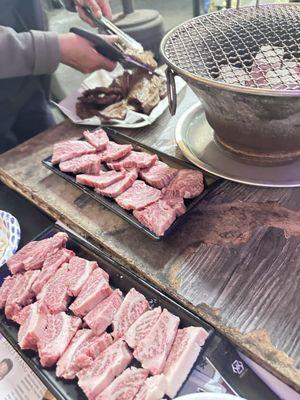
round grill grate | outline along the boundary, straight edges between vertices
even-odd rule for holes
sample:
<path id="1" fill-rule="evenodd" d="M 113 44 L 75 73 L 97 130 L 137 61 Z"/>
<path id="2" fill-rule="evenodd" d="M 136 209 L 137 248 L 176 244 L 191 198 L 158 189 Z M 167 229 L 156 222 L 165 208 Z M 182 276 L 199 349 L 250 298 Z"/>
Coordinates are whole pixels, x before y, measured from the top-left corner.
<path id="1" fill-rule="evenodd" d="M 237 86 L 272 89 L 277 90 L 300 90 L 300 6 L 295 4 L 274 4 L 255 7 L 246 7 L 239 9 L 229 9 L 201 16 L 188 21 L 171 31 L 164 40 L 162 47 L 163 54 L 169 64 L 182 72 L 189 72 L 200 78 L 205 78 Z"/>

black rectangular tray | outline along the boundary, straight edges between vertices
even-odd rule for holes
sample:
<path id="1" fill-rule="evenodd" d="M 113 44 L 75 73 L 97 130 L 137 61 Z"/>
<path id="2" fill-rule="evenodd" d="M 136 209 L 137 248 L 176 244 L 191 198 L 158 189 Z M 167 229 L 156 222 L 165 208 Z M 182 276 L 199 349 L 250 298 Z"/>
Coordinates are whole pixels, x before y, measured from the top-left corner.
<path id="1" fill-rule="evenodd" d="M 71 173 L 66 173 L 61 171 L 58 166 L 51 163 L 51 156 L 42 161 L 42 162 L 47 168 L 75 186 L 83 192 L 100 203 L 143 232 L 155 240 L 160 240 L 167 236 L 180 226 L 186 218 L 189 212 L 197 205 L 220 180 L 203 172 L 205 189 L 199 196 L 193 199 L 185 199 L 185 202 L 187 210 L 185 214 L 177 218 L 163 236 L 158 236 L 143 225 L 135 218 L 131 212 L 124 209 L 117 204 L 114 199 L 100 195 L 90 188 L 76 182 L 76 176 Z M 193 165 L 187 162 L 176 159 L 152 148 L 141 144 L 133 139 L 109 128 L 105 128 L 106 131 L 110 140 L 120 144 L 132 144 L 134 150 L 144 151 L 153 154 L 157 154 L 160 160 L 173 167 L 178 168 L 183 168 L 196 169 Z"/>
<path id="2" fill-rule="evenodd" d="M 217 371 L 215 377 L 221 374 L 222 386 L 229 393 L 239 395 L 249 400 L 256 400 L 260 398 L 266 400 L 280 400 L 255 374 L 240 358 L 233 345 L 203 320 L 149 283 L 145 280 L 113 260 L 101 250 L 85 240 L 56 225 L 52 225 L 33 240 L 40 240 L 51 236 L 60 231 L 66 231 L 70 237 L 66 247 L 75 251 L 77 255 L 97 262 L 109 274 L 111 286 L 120 288 L 125 295 L 133 287 L 145 295 L 152 306 L 160 306 L 167 309 L 172 313 L 180 317 L 180 328 L 192 325 L 202 327 L 208 331 L 209 336 L 188 378 L 182 387 L 178 395 L 203 391 L 195 379 L 195 375 L 201 374 L 201 383 L 205 378 L 207 383 L 212 379 L 215 385 L 214 377 L 211 370 Z M 15 322 L 6 319 L 4 311 L 0 309 L 0 333 L 2 334 L 58 400 L 80 400 L 87 399 L 75 381 L 66 381 L 55 376 L 55 368 L 44 369 L 41 365 L 35 352 L 27 350 L 21 350 L 18 344 L 17 335 L 19 327 Z M 233 362 L 243 366 L 242 374 L 236 374 L 232 368 Z M 2 275 L 10 274 L 6 265 L 0 269 Z"/>

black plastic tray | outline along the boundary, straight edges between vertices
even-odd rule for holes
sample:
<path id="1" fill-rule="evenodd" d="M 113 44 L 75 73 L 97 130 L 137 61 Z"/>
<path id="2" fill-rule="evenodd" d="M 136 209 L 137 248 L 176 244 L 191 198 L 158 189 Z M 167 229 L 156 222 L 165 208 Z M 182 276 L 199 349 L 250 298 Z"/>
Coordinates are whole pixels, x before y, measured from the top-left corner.
<path id="1" fill-rule="evenodd" d="M 211 375 L 212 367 L 216 372 L 216 376 L 222 375 L 222 386 L 228 393 L 237 394 L 250 400 L 256 400 L 260 398 L 266 400 L 279 400 L 270 390 L 240 358 L 233 345 L 220 335 L 208 324 L 200 318 L 179 304 L 174 300 L 134 273 L 117 263 L 102 251 L 85 240 L 53 224 L 33 240 L 40 240 L 51 236 L 60 231 L 66 231 L 70 237 L 66 247 L 75 251 L 77 255 L 92 260 L 96 260 L 103 269 L 107 271 L 110 277 L 111 286 L 120 288 L 125 295 L 133 287 L 145 295 L 152 306 L 160 306 L 167 309 L 180 318 L 180 328 L 192 325 L 202 327 L 209 332 L 209 336 L 188 378 L 181 388 L 180 395 L 199 391 L 200 383 L 195 382 L 194 375 L 200 373 L 209 380 L 215 378 Z M 80 400 L 87 399 L 75 381 L 66 381 L 55 376 L 55 367 L 47 369 L 42 367 L 36 353 L 28 350 L 24 351 L 20 349 L 17 339 L 18 325 L 12 321 L 6 319 L 4 312 L 0 309 L 0 331 L 29 366 L 58 400 Z M 234 362 L 239 362 L 243 367 L 243 373 L 237 375 L 232 368 Z M 8 269 L 6 265 L 1 268 L 1 274 L 8 275 Z"/>
<path id="2" fill-rule="evenodd" d="M 207 194 L 220 180 L 205 173 L 204 176 L 205 190 L 197 197 L 193 199 L 185 199 L 185 202 L 187 210 L 185 214 L 177 218 L 163 236 L 158 236 L 143 225 L 136 219 L 130 211 L 125 210 L 121 207 L 111 198 L 103 196 L 97 193 L 92 189 L 76 182 L 76 176 L 71 173 L 61 172 L 58 166 L 51 163 L 51 156 L 41 162 L 47 167 L 47 168 L 69 182 L 94 199 L 152 238 L 155 240 L 160 240 L 167 236 L 180 226 L 186 218 L 188 214 Z M 176 159 L 161 152 L 144 145 L 142 145 L 136 141 L 118 132 L 108 128 L 105 129 L 110 139 L 115 142 L 121 144 L 132 144 L 134 150 L 145 151 L 152 154 L 157 154 L 160 160 L 176 168 L 183 168 L 196 169 L 194 166 L 187 162 Z M 106 170 L 106 169 L 103 165 L 103 169 Z"/>

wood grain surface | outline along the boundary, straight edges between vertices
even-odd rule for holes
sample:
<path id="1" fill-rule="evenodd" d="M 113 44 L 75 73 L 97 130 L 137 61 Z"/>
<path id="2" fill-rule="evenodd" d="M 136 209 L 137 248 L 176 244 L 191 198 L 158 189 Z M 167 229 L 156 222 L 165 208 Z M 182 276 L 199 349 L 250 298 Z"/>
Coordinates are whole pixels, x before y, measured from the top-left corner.
<path id="1" fill-rule="evenodd" d="M 224 181 L 206 197 L 178 230 L 164 241 L 155 242 L 94 201 L 82 196 L 79 190 L 53 174 L 41 165 L 41 161 L 51 154 L 53 142 L 79 136 L 84 128 L 67 122 L 45 132 L 0 157 L 0 179 L 52 216 L 65 223 L 77 232 L 105 249 L 116 259 L 139 273 L 172 295 L 222 332 L 249 356 L 300 392 L 300 239 L 300 189 L 279 189 L 257 188 Z M 197 100 L 188 90 L 179 107 L 176 117 L 170 118 L 168 111 L 152 126 L 136 131 L 122 131 L 140 141 L 175 157 L 182 158 L 174 140 L 174 128 L 180 115 Z"/>

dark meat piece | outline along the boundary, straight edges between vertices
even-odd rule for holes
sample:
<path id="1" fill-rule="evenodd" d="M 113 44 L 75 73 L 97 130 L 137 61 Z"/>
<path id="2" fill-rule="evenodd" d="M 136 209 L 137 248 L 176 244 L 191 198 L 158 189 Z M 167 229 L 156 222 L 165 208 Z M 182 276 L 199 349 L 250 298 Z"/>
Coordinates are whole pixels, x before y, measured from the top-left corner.
<path id="1" fill-rule="evenodd" d="M 84 120 L 95 116 L 99 116 L 99 111 L 97 107 L 93 104 L 89 104 L 78 102 L 76 104 L 76 113 L 79 117 L 80 118 Z"/>
<path id="2" fill-rule="evenodd" d="M 157 63 L 154 58 L 153 53 L 150 51 L 145 51 L 141 53 L 139 53 L 131 49 L 125 49 L 125 51 L 124 52 L 134 60 L 135 60 L 147 66 L 151 69 L 153 70 L 157 68 Z"/>
<path id="3" fill-rule="evenodd" d="M 129 92 L 130 87 L 131 75 L 128 71 L 124 71 L 123 75 L 120 76 L 114 79 L 110 86 L 112 88 L 119 88 L 121 91 L 124 99 L 125 98 L 126 98 Z"/>
<path id="4" fill-rule="evenodd" d="M 107 120 L 112 119 L 124 120 L 126 116 L 128 108 L 128 105 L 126 101 L 122 100 L 122 101 L 112 104 L 101 111 L 99 114 L 101 117 Z"/>

